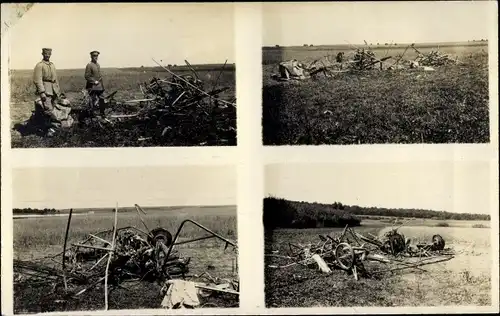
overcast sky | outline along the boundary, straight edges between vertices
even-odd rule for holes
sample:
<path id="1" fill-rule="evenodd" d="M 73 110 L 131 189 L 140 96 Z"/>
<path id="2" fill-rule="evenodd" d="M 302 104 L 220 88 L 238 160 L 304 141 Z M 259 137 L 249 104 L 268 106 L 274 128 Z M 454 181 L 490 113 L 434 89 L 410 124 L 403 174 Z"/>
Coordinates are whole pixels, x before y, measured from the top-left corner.
<path id="1" fill-rule="evenodd" d="M 172 206 L 195 205 L 236 205 L 236 166 L 185 166 L 151 167 L 101 168 L 35 168 L 13 169 L 13 208 L 20 208 L 28 207 L 35 208 L 86 208 L 115 207 L 117 202 L 120 207 L 132 206 L 136 203 L 142 206 Z"/>
<path id="2" fill-rule="evenodd" d="M 273 164 L 266 166 L 266 194 L 298 201 L 303 201 L 332 203 L 336 201 L 350 205 L 368 206 L 394 208 L 418 208 L 461 213 L 469 213 L 490 214 L 490 173 L 489 162 L 439 162 L 358 163 L 314 164 Z"/>
<path id="3" fill-rule="evenodd" d="M 491 18 L 495 16 L 495 4 L 490 1 L 444 2 L 387 2 L 369 2 L 319 3 L 268 3 L 263 5 L 263 46 L 269 46 L 280 45 L 285 46 L 309 44 L 317 45 L 340 44 L 346 44 L 346 40 L 353 44 L 361 43 L 365 40 L 370 43 L 389 43 L 393 41 L 397 43 L 426 42 L 463 41 L 488 38 Z"/>
<path id="4" fill-rule="evenodd" d="M 59 4 L 35 4 L 11 29 L 11 69 L 32 69 L 41 58 L 41 48 L 48 47 L 53 49 L 53 59 L 58 69 L 71 68 L 84 68 L 89 59 L 89 51 L 96 50 L 101 51 L 100 62 L 102 67 L 157 66 L 150 58 L 161 59 L 167 64 L 183 64 L 186 58 L 191 64 L 215 63 L 234 62 L 234 5 L 230 3 L 210 4 L 206 3 L 196 4 L 183 3 L 179 4 L 155 3 L 144 4 L 132 3 L 113 4 L 109 3 L 90 4 L 63 3 Z"/>

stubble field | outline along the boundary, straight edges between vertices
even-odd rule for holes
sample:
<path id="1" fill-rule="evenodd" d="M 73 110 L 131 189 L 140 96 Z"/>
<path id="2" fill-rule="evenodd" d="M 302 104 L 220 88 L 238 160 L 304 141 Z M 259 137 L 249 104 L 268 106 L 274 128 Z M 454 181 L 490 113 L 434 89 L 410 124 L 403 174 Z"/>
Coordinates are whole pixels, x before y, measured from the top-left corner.
<path id="1" fill-rule="evenodd" d="M 278 72 L 277 63 L 294 58 L 306 64 L 316 59 L 328 56 L 332 59 L 339 52 L 349 53 L 353 48 L 343 45 L 337 46 L 268 48 L 263 50 L 263 139 L 265 145 L 292 145 L 406 143 L 484 143 L 489 141 L 488 47 L 487 43 L 461 44 L 439 46 L 439 52 L 458 57 L 459 63 L 435 67 L 435 71 L 427 72 L 415 70 L 371 71 L 335 74 L 333 78 L 324 77 L 297 82 L 277 82 L 271 79 L 271 74 Z M 371 46 L 377 58 L 402 54 L 406 46 Z M 416 57 L 416 52 L 409 48 L 402 59 L 411 60 Z M 436 46 L 417 46 L 423 54 L 435 50 Z M 390 59 L 384 63 L 386 69 L 396 59 Z"/>
<path id="2" fill-rule="evenodd" d="M 48 217 L 44 218 L 14 219 L 14 259 L 34 261 L 43 257 L 54 255 L 62 251 L 67 217 Z M 194 220 L 226 238 L 237 241 L 236 209 L 233 205 L 226 207 L 189 207 L 167 210 L 145 208 L 147 215 L 141 215 L 150 229 L 162 227 L 175 234 L 181 222 L 186 219 Z M 33 287 L 22 284 L 14 284 L 14 308 L 16 313 L 26 313 L 56 311 L 87 310 L 96 310 L 104 308 L 104 291 L 102 287 L 96 288 L 74 299 L 61 300 L 61 296 L 51 292 L 51 285 L 47 286 Z M 189 274 L 200 274 L 208 270 L 210 275 L 222 278 L 237 278 L 237 271 L 233 271 L 237 254 L 230 247 L 224 251 L 225 243 L 217 239 L 211 239 L 174 247 L 184 256 L 191 257 Z M 161 285 L 150 282 L 138 282 L 110 292 L 109 309 L 159 308 L 163 298 L 160 294 Z M 68 243 L 80 241 L 91 233 L 113 228 L 113 212 L 100 210 L 92 214 L 83 214 L 73 215 Z M 118 227 L 132 226 L 143 228 L 135 211 L 121 211 L 118 218 Z M 179 241 L 205 236 L 205 232 L 188 223 L 179 236 Z M 215 305 L 232 307 L 239 305 L 232 295 L 215 297 Z"/>
<path id="3" fill-rule="evenodd" d="M 201 130 L 201 126 L 207 126 L 206 122 L 196 121 L 196 116 L 186 117 L 177 117 L 174 121 L 169 135 L 160 137 L 154 127 L 155 121 L 151 122 L 129 119 L 115 126 L 73 126 L 71 130 L 63 132 L 52 138 L 44 138 L 39 135 L 23 131 L 21 124 L 29 119 L 34 108 L 35 92 L 32 80 L 32 70 L 11 70 L 10 74 L 11 94 L 10 108 L 12 147 L 19 148 L 44 147 L 125 147 L 167 146 L 232 145 L 236 145 L 236 131 L 218 132 L 214 134 L 214 130 Z M 145 98 L 138 85 L 150 82 L 153 77 L 164 79 L 170 79 L 170 74 L 159 67 L 143 67 L 141 68 L 102 68 L 103 78 L 106 95 L 116 91 L 115 99 L 120 102 Z M 208 91 L 224 87 L 229 89 L 219 94 L 220 99 L 230 101 L 235 99 L 235 65 L 193 65 L 197 75 L 204 83 L 204 89 Z M 61 89 L 71 102 L 73 106 L 81 107 L 83 100 L 82 90 L 85 86 L 84 69 L 60 69 L 58 75 Z M 215 120 L 226 129 L 232 128 L 236 129 L 236 109 L 232 106 L 222 111 L 217 109 L 204 109 L 209 112 L 207 117 Z M 169 69 L 178 75 L 195 75 L 186 66 L 176 66 Z M 128 112 L 133 113 L 139 110 L 139 104 L 133 104 L 127 107 Z"/>
<path id="4" fill-rule="evenodd" d="M 454 305 L 487 306 L 491 304 L 491 232 L 488 221 L 446 221 L 449 227 L 443 227 L 444 221 L 425 220 L 419 219 L 413 223 L 409 222 L 398 231 L 411 238 L 413 242 L 429 242 L 433 234 L 439 234 L 446 240 L 446 247 L 451 247 L 457 255 L 450 261 L 425 266 L 426 272 L 404 270 L 369 278 L 361 278 L 357 281 L 343 270 L 334 270 L 332 275 L 326 275 L 317 270 L 299 265 L 281 269 L 267 267 L 277 259 L 266 257 L 265 278 L 266 307 L 322 307 L 333 306 L 337 307 L 354 306 L 447 306 Z M 318 234 L 339 234 L 342 228 L 319 228 L 317 229 L 279 229 L 267 232 L 265 238 L 267 254 L 277 250 L 284 255 L 289 242 L 303 245 L 318 242 Z M 354 227 L 355 231 L 364 235 L 371 234 L 378 235 L 390 224 L 377 220 L 363 220 L 362 227 Z M 369 271 L 371 262 L 365 265 Z M 378 267 L 374 262 L 372 268 Z"/>

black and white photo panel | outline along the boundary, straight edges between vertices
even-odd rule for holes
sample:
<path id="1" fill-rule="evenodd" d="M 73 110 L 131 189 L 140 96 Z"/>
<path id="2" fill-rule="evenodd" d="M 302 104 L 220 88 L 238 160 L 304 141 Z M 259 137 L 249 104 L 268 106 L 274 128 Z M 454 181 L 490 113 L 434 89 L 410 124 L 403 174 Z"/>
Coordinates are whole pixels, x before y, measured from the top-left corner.
<path id="1" fill-rule="evenodd" d="M 214 166 L 186 166 L 114 168 L 78 167 L 59 168 L 55 167 L 19 168 L 13 170 L 13 292 L 15 314 L 115 310 L 233 308 L 239 307 L 239 290 L 236 191 L 236 168 L 230 165 Z"/>
<path id="2" fill-rule="evenodd" d="M 392 2 L 362 1 L 364 2 L 276 3 L 264 3 L 262 12 L 263 30 L 262 65 L 263 69 L 262 113 L 263 145 L 330 145 L 490 143 L 489 45 L 493 9 L 488 2 Z"/>
<path id="3" fill-rule="evenodd" d="M 79 3 L 28 4 L 27 11 L 9 29 L 10 59 L 9 63 L 10 89 L 11 144 L 13 148 L 105 147 L 236 146 L 236 107 L 234 29 L 234 5 L 230 3 L 111 3 L 101 4 Z M 40 25 L 44 25 L 44 31 L 39 33 Z M 58 17 L 47 21 L 47 16 Z"/>

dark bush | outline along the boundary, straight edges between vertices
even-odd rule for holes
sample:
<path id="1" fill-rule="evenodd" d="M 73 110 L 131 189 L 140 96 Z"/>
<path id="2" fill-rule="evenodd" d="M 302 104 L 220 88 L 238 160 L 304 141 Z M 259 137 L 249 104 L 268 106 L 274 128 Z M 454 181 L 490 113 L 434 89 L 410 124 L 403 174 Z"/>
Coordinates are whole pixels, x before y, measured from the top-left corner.
<path id="1" fill-rule="evenodd" d="M 59 211 L 53 208 L 52 209 L 46 208 L 42 209 L 22 208 L 23 209 L 17 208 L 13 208 L 13 214 L 20 214 L 24 215 L 29 214 L 35 214 L 42 215 L 59 213 Z"/>
<path id="2" fill-rule="evenodd" d="M 290 201 L 279 198 L 270 197 L 264 199 L 264 225 L 266 229 L 279 228 L 304 228 L 327 227 L 344 227 L 345 225 L 358 226 L 362 223 L 360 219 L 344 211 L 337 207 L 342 203 L 336 203 L 337 208 L 331 205 L 316 203 L 300 202 Z"/>

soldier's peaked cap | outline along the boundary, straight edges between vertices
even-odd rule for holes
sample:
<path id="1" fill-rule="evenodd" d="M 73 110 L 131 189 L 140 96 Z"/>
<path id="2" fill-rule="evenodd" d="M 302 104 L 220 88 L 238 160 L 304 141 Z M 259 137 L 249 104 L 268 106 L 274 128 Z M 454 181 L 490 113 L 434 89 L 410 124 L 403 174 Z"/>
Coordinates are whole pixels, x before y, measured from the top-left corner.
<path id="1" fill-rule="evenodd" d="M 98 51 L 92 51 L 91 50 L 90 55 L 98 55 L 101 53 Z"/>
<path id="2" fill-rule="evenodd" d="M 53 51 L 52 50 L 51 48 L 42 48 L 42 53 L 49 52 Z"/>

